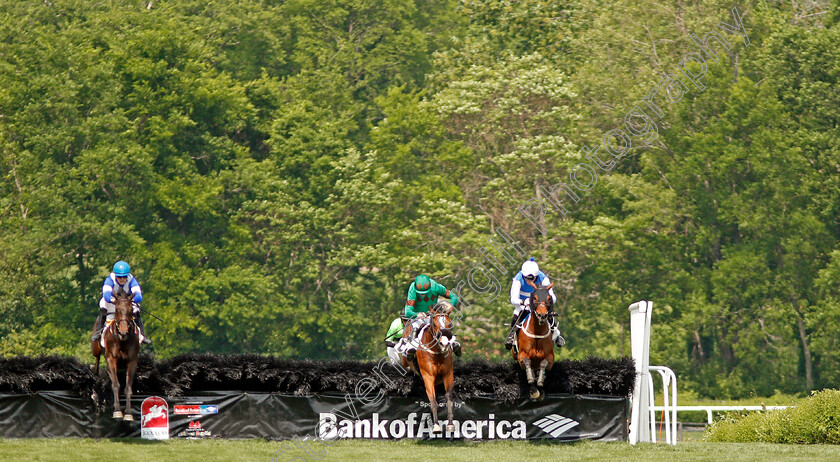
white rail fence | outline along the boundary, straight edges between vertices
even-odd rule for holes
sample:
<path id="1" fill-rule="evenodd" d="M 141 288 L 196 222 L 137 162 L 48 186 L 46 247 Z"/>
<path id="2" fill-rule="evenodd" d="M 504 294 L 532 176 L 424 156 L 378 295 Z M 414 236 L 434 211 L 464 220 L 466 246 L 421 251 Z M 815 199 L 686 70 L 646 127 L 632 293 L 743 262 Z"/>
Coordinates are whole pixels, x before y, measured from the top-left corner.
<path id="1" fill-rule="evenodd" d="M 759 405 L 739 406 L 701 406 L 676 406 L 674 410 L 678 412 L 699 411 L 703 411 L 707 413 L 707 423 L 710 424 L 713 422 L 713 412 L 746 411 L 762 411 L 786 409 L 789 406 L 763 406 Z M 667 406 L 651 406 L 652 411 L 662 411 L 666 410 Z"/>

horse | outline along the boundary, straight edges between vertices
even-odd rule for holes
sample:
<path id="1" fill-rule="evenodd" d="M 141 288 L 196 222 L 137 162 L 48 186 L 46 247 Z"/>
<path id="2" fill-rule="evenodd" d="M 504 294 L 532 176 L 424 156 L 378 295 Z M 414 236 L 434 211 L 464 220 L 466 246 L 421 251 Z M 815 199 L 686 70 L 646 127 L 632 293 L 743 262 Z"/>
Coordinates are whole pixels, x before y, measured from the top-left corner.
<path id="1" fill-rule="evenodd" d="M 429 326 L 423 330 L 420 339 L 420 346 L 415 353 L 415 361 L 409 363 L 406 357 L 402 356 L 402 365 L 420 375 L 424 383 L 432 414 L 434 433 L 440 433 L 442 429 L 438 421 L 438 407 L 437 396 L 435 387 L 439 384 L 444 384 L 447 412 L 447 424 L 446 429 L 449 433 L 456 431 L 453 422 L 453 394 L 454 376 L 453 351 L 450 342 L 453 336 L 451 328 L 452 324 L 450 317 L 453 307 L 449 302 L 440 302 L 433 306 L 429 313 L 430 321 Z M 406 323 L 405 335 L 408 336 L 411 323 Z"/>
<path id="2" fill-rule="evenodd" d="M 543 399 L 545 395 L 543 388 L 546 372 L 552 368 L 555 360 L 551 330 L 548 320 L 553 311 L 553 301 L 549 292 L 554 283 L 546 287 L 537 287 L 532 281 L 528 280 L 529 285 L 536 289 L 530 295 L 529 313 L 517 335 L 517 346 L 512 350 L 513 358 L 525 370 L 529 388 L 529 396 L 533 399 Z M 539 364 L 536 382 L 534 376 L 537 361 Z"/>
<path id="3" fill-rule="evenodd" d="M 133 391 L 133 384 L 136 374 L 140 345 L 137 327 L 133 316 L 132 295 L 123 291 L 120 287 L 114 292 L 115 302 L 115 312 L 113 322 L 108 326 L 103 334 L 105 358 L 114 396 L 114 407 L 113 418 L 128 421 L 134 420 L 131 410 L 131 398 Z M 125 395 L 126 399 L 125 414 L 120 410 L 119 394 L 120 386 L 117 370 L 119 360 L 124 362 L 126 370 Z M 102 349 L 99 342 L 91 342 L 91 350 L 96 359 L 94 369 L 95 374 L 99 376 L 99 363 Z"/>

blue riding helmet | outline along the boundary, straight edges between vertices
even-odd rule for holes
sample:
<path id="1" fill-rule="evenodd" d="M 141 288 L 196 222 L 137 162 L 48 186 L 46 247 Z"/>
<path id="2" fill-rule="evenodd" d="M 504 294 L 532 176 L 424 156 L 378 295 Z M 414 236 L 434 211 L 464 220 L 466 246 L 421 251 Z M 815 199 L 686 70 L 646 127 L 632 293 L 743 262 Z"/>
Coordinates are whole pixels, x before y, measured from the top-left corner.
<path id="1" fill-rule="evenodd" d="M 119 261 L 114 265 L 113 270 L 115 276 L 119 277 L 123 277 L 128 276 L 130 272 L 130 268 L 128 263 L 124 261 Z"/>

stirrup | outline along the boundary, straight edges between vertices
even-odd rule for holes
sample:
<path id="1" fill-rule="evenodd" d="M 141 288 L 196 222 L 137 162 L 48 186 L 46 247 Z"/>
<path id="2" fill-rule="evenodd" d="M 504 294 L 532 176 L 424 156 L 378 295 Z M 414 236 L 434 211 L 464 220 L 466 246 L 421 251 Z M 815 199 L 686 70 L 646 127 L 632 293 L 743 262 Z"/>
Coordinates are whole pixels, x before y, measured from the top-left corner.
<path id="1" fill-rule="evenodd" d="M 511 350 L 515 341 L 516 334 L 516 330 L 512 330 L 509 334 L 505 341 L 504 345 L 507 350 Z"/>

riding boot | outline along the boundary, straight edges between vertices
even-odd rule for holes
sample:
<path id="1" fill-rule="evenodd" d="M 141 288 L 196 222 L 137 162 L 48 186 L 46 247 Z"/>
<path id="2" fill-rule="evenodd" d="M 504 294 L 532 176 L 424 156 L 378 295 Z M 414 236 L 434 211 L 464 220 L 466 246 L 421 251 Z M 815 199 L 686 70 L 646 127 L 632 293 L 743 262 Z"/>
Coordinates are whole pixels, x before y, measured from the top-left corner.
<path id="1" fill-rule="evenodd" d="M 557 329 L 557 324 L 556 319 L 553 314 L 549 319 L 550 328 L 552 331 L 552 335 L 554 344 L 559 348 L 565 347 L 566 343 L 565 338 L 561 336 L 558 327 Z"/>
<path id="2" fill-rule="evenodd" d="M 517 317 L 515 314 L 512 319 L 511 326 L 509 333 L 505 341 L 504 345 L 506 349 L 510 350 L 514 343 L 517 330 L 517 325 L 524 316 L 526 310 L 522 309 Z"/>
<path id="3" fill-rule="evenodd" d="M 554 344 L 559 348 L 563 348 L 566 344 L 566 342 L 563 336 L 560 335 L 558 330 L 554 330 Z"/>
<path id="4" fill-rule="evenodd" d="M 461 356 L 462 352 L 462 348 L 460 343 L 456 340 L 452 342 L 452 350 L 455 355 L 459 357 Z"/>
<path id="5" fill-rule="evenodd" d="M 99 342 L 101 339 L 103 322 L 107 313 L 107 310 L 100 308 L 100 311 L 96 319 L 93 333 L 91 339 L 92 342 Z"/>
<path id="6" fill-rule="evenodd" d="M 147 345 L 151 345 L 152 343 L 151 339 L 150 339 L 146 336 L 144 328 L 142 319 L 139 313 L 136 313 L 134 317 L 135 317 L 135 321 L 140 331 L 144 338 L 143 339 L 142 344 Z"/>
<path id="7" fill-rule="evenodd" d="M 415 339 L 416 335 L 416 328 L 412 325 L 410 329 L 409 335 L 404 342 L 406 343 L 405 352 L 406 357 L 410 360 L 415 356 L 416 352 L 416 348 L 413 343 Z"/>

